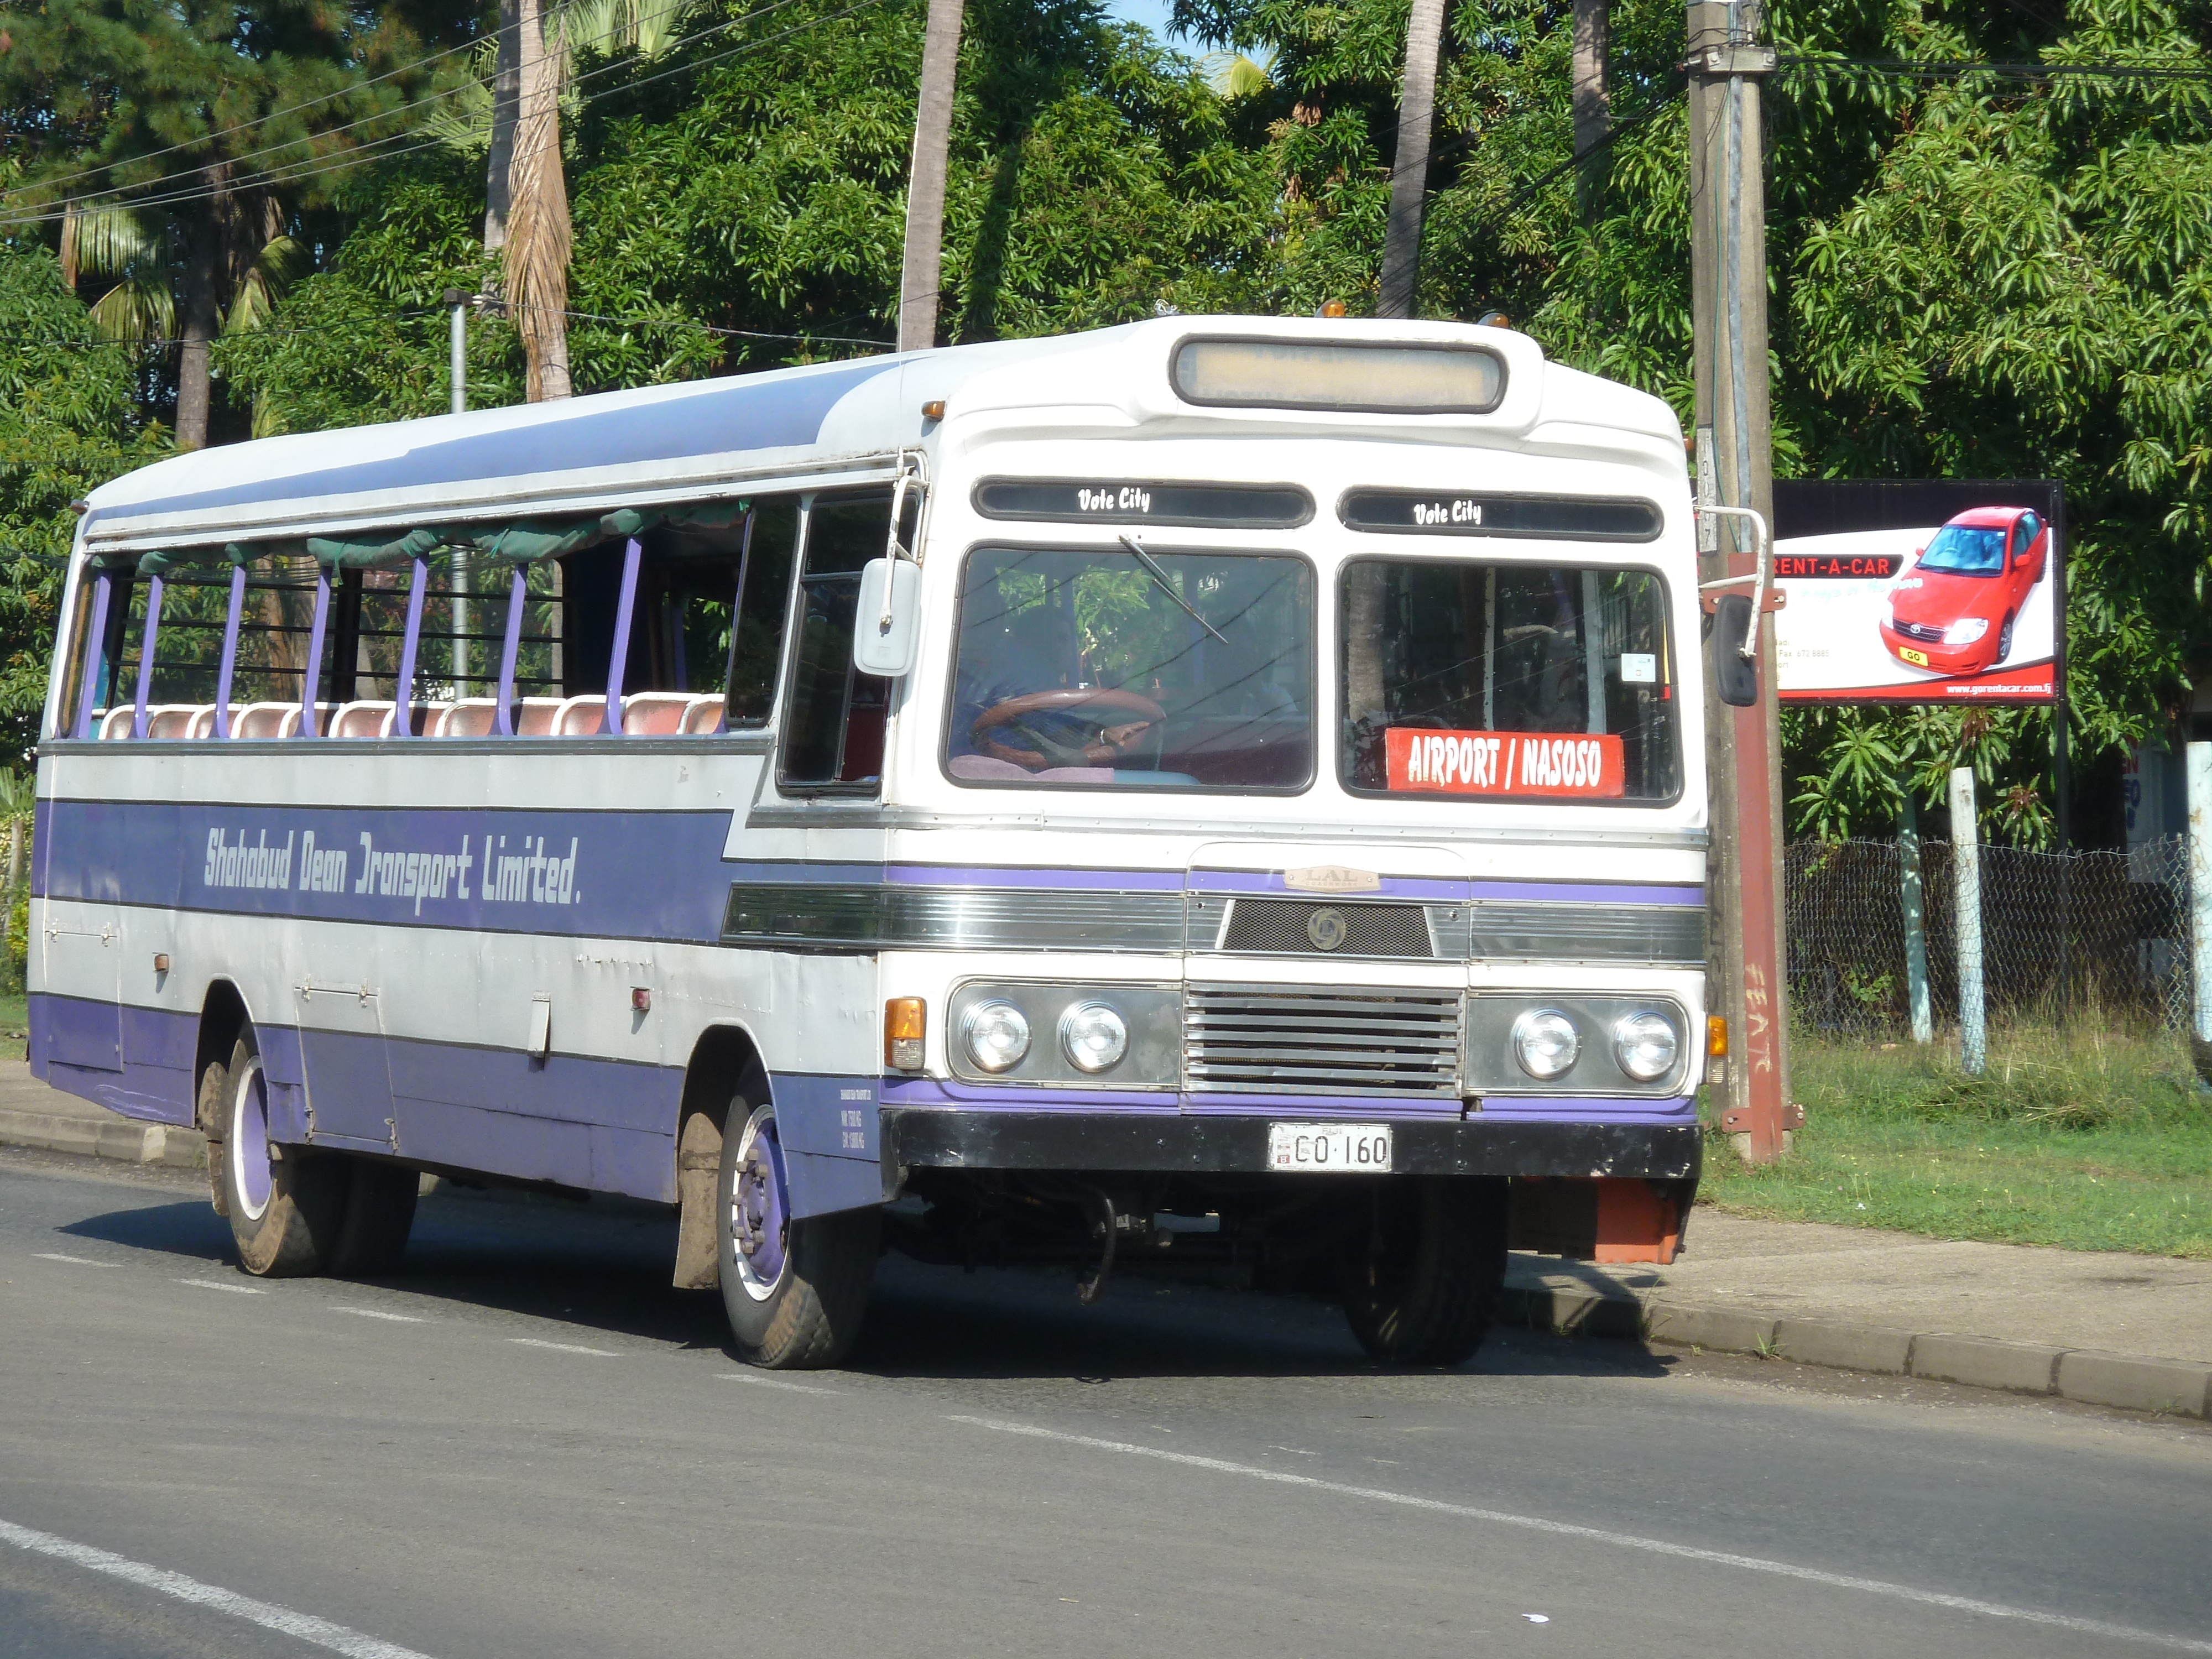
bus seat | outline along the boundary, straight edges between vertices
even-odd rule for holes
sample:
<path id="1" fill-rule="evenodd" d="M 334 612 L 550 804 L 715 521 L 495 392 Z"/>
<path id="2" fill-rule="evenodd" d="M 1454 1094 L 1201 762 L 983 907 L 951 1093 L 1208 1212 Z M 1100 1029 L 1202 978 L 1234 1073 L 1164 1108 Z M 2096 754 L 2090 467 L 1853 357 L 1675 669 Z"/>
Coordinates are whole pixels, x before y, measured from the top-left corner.
<path id="1" fill-rule="evenodd" d="M 647 691 L 631 695 L 624 699 L 623 728 L 625 735 L 671 735 L 680 732 L 684 713 L 692 697 L 684 692 Z"/>
<path id="2" fill-rule="evenodd" d="M 148 710 L 147 728 L 149 738 L 174 740 L 188 737 L 195 718 L 200 711 L 196 705 L 161 705 Z"/>
<path id="3" fill-rule="evenodd" d="M 410 721 L 411 735 L 434 735 L 446 712 L 452 705 L 441 702 L 416 702 L 410 703 Z"/>
<path id="4" fill-rule="evenodd" d="M 600 735 L 605 730 L 607 698 L 605 693 L 589 693 L 568 698 L 561 703 L 556 712 L 551 728 L 553 736 L 572 737 Z"/>
<path id="5" fill-rule="evenodd" d="M 270 738 L 283 735 L 284 717 L 289 711 L 296 720 L 297 704 L 279 702 L 255 702 L 234 712 L 232 728 L 233 737 L 240 738 Z"/>
<path id="6" fill-rule="evenodd" d="M 278 718 L 273 736 L 279 738 L 289 738 L 297 735 L 301 726 L 301 707 L 296 704 L 282 705 L 282 712 Z"/>
<path id="7" fill-rule="evenodd" d="M 547 697 L 526 697 L 521 700 L 514 721 L 514 730 L 518 736 L 549 736 L 556 733 L 558 714 L 563 705 L 562 699 Z"/>
<path id="8" fill-rule="evenodd" d="M 185 735 L 191 738 L 208 738 L 213 735 L 217 706 L 212 703 L 198 707 L 194 711 Z M 240 713 L 240 706 L 234 704 L 229 708 L 229 716 L 234 726 Z"/>
<path id="9" fill-rule="evenodd" d="M 132 735 L 135 721 L 135 705 L 125 704 L 107 710 L 102 717 L 98 734 L 100 740 L 125 739 Z"/>
<path id="10" fill-rule="evenodd" d="M 691 698 L 686 708 L 679 729 L 685 734 L 714 734 L 722 730 L 726 707 L 726 697 L 718 695 L 709 696 L 702 696 Z"/>
<path id="11" fill-rule="evenodd" d="M 493 698 L 470 698 L 456 701 L 443 711 L 434 736 L 449 738 L 488 736 L 493 732 L 496 701 Z"/>
<path id="12" fill-rule="evenodd" d="M 379 738 L 387 735 L 390 719 L 397 705 L 389 702 L 356 701 L 342 705 L 330 722 L 328 735 L 336 738 Z"/>

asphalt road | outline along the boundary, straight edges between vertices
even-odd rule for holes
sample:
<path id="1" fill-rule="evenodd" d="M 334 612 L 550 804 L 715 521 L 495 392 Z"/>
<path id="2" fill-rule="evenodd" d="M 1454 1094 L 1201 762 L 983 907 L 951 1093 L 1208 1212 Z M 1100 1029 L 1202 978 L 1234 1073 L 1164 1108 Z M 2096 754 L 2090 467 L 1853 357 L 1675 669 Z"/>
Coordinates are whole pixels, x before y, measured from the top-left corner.
<path id="1" fill-rule="evenodd" d="M 2212 1431 L 2043 1402 L 1604 1343 L 1509 1336 L 1454 1373 L 1378 1373 L 1327 1307 L 1125 1281 L 1086 1310 L 1059 1277 L 887 1267 L 873 1321 L 850 1370 L 797 1378 L 744 1372 L 722 1352 L 716 1300 L 666 1288 L 671 1232 L 658 1216 L 460 1200 L 426 1202 L 404 1273 L 373 1284 L 243 1279 L 193 1177 L 0 1154 L 0 1656 L 351 1655 L 362 1659 L 730 1654 L 1363 1656 L 1575 1655 L 2008 1656 L 2212 1652 Z"/>

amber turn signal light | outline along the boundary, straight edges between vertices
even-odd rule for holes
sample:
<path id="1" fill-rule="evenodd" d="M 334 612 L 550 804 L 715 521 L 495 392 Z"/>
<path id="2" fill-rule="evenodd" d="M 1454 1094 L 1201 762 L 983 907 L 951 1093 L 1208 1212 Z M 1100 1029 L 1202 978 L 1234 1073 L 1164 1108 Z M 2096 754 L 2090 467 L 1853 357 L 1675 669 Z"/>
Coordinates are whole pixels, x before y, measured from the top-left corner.
<path id="1" fill-rule="evenodd" d="M 886 1066 L 893 1070 L 920 1071 L 925 1065 L 926 1001 L 920 998 L 908 997 L 888 1000 L 884 1008 L 884 1055 Z"/>
<path id="2" fill-rule="evenodd" d="M 1712 1014 L 1707 1019 L 1707 1053 L 1709 1057 L 1717 1058 L 1725 1057 L 1728 1053 L 1728 1030 L 1726 1018 Z"/>

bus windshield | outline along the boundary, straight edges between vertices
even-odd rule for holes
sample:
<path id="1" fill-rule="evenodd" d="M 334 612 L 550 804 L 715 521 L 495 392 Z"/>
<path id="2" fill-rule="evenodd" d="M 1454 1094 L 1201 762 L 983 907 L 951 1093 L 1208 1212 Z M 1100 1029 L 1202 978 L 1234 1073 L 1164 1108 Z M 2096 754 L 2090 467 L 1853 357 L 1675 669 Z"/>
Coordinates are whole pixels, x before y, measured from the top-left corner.
<path id="1" fill-rule="evenodd" d="M 1670 799 L 1680 787 L 1663 584 L 1652 572 L 1452 561 L 1361 559 L 1343 573 L 1342 773 L 1346 787 L 1361 794 L 1559 798 L 1646 802 Z"/>
<path id="2" fill-rule="evenodd" d="M 1304 787 L 1313 774 L 1314 575 L 1304 559 L 1283 555 L 1152 552 L 1133 536 L 1112 549 L 1035 550 L 986 546 L 969 554 L 963 586 L 960 633 L 946 746 L 946 771 L 957 781 L 971 785 L 1285 790 Z"/>

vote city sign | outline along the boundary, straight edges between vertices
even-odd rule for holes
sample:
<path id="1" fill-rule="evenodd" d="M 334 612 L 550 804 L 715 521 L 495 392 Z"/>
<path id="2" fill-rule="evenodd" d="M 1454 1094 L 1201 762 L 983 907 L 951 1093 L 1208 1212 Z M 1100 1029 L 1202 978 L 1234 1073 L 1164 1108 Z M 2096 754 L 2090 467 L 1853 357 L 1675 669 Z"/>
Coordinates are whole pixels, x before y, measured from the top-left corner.
<path id="1" fill-rule="evenodd" d="M 2047 481 L 1931 480 L 1887 482 L 1779 481 L 1775 484 L 1775 578 L 1788 597 L 1777 618 L 1779 694 L 1784 701 L 1818 702 L 2038 702 L 2055 700 L 2063 643 L 2064 503 L 2059 484 Z"/>

